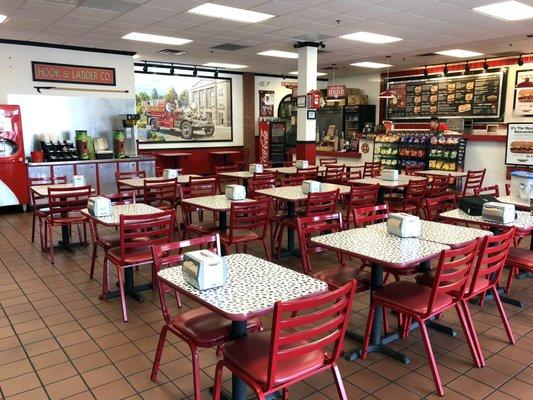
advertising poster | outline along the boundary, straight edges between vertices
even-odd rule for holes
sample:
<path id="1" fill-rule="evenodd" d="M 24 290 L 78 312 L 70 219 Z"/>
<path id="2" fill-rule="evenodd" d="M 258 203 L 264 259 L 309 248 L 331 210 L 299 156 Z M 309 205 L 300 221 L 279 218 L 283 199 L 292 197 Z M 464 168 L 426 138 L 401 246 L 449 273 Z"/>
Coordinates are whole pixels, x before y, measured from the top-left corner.
<path id="1" fill-rule="evenodd" d="M 516 88 L 515 92 L 514 107 L 514 114 L 518 116 L 533 116 L 533 87 L 527 87 L 523 88 Z M 525 70 L 523 71 L 517 71 L 516 78 L 516 85 L 528 81 L 533 82 L 533 70 Z"/>
<path id="2" fill-rule="evenodd" d="M 135 76 L 135 89 L 136 111 L 141 117 L 137 124 L 138 139 L 141 146 L 156 142 L 215 142 L 232 141 L 232 111 L 231 78 L 225 78 L 201 77 L 174 75 L 142 74 L 138 72 Z"/>
<path id="3" fill-rule="evenodd" d="M 274 91 L 261 90 L 259 93 L 259 107 L 260 117 L 274 117 Z"/>
<path id="4" fill-rule="evenodd" d="M 526 165 L 533 166 L 533 123 L 510 123 L 508 126 L 508 130 L 506 152 L 506 164 L 519 165 Z"/>

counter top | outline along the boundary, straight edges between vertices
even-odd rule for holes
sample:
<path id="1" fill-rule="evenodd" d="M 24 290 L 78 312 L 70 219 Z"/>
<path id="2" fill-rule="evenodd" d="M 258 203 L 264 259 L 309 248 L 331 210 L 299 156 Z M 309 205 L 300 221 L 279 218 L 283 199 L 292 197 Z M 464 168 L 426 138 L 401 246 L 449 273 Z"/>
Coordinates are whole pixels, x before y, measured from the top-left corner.
<path id="1" fill-rule="evenodd" d="M 317 150 L 315 155 L 322 156 L 340 157 L 353 158 L 361 158 L 361 153 L 357 152 L 349 151 L 329 151 Z"/>
<path id="2" fill-rule="evenodd" d="M 43 162 L 37 162 L 39 163 L 32 162 L 28 162 L 27 165 L 32 167 L 39 166 L 62 165 L 84 164 L 87 163 L 103 163 L 118 162 L 141 161 L 151 161 L 155 160 L 155 156 L 138 156 L 134 157 L 117 159 L 113 158 L 114 159 L 99 159 L 83 160 L 65 161 Z"/>

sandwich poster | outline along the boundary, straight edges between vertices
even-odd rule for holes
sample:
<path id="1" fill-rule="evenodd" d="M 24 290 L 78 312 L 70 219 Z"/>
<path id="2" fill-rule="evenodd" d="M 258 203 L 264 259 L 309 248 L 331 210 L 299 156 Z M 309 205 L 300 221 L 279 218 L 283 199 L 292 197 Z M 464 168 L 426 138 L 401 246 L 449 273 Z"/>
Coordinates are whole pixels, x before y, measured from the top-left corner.
<path id="1" fill-rule="evenodd" d="M 516 88 L 515 92 L 514 107 L 514 114 L 520 116 L 533 116 L 533 87 L 523 87 L 519 88 Z M 526 70 L 524 71 L 517 71 L 516 78 L 516 85 L 526 82 L 533 82 L 533 70 Z"/>
<path id="2" fill-rule="evenodd" d="M 526 165 L 530 166 L 533 165 L 533 123 L 510 123 L 508 126 L 508 130 L 506 152 L 506 164 L 517 165 Z"/>

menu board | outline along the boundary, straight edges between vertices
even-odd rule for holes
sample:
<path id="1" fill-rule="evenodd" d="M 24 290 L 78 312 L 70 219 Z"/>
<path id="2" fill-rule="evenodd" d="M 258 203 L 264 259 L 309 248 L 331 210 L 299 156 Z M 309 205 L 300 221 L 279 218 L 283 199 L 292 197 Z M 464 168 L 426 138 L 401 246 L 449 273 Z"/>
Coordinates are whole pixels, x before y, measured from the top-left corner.
<path id="1" fill-rule="evenodd" d="M 526 165 L 533 166 L 533 123 L 510 123 L 508 126 L 506 153 L 506 164 L 521 165 Z"/>
<path id="2" fill-rule="evenodd" d="M 445 118 L 477 118 L 482 119 L 499 118 L 501 114 L 503 71 L 498 72 L 474 74 L 449 77 L 417 79 L 401 81 L 390 81 L 388 87 L 395 93 L 396 98 L 388 100 L 386 115 L 387 119 L 397 120 L 406 119 L 427 119 L 434 115 Z"/>

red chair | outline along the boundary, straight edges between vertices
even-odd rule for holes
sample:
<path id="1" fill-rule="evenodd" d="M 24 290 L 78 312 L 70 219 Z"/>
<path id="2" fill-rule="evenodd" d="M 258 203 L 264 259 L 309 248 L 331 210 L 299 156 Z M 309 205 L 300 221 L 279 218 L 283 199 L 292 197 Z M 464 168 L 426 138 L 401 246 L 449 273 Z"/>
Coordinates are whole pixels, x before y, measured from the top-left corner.
<path id="1" fill-rule="evenodd" d="M 349 229 L 351 224 L 353 212 L 354 208 L 366 207 L 370 207 L 375 205 L 377 201 L 379 189 L 379 185 L 357 185 L 351 187 L 346 209 L 345 221 L 345 225 L 346 229 Z"/>
<path id="2" fill-rule="evenodd" d="M 405 174 L 406 175 L 410 176 L 414 176 L 418 175 L 416 173 L 424 170 L 424 167 L 422 166 L 405 166 L 404 170 Z"/>
<path id="3" fill-rule="evenodd" d="M 253 179 L 257 180 L 261 180 L 265 179 L 267 180 L 274 179 L 275 181 L 276 177 L 276 172 L 266 171 L 265 172 L 259 173 L 254 172 L 253 177 Z"/>
<path id="4" fill-rule="evenodd" d="M 517 228 L 515 232 L 514 241 L 514 246 L 510 248 L 506 262 L 506 266 L 509 268 L 509 272 L 505 289 L 506 293 L 510 293 L 512 281 L 520 270 L 523 270 L 529 272 L 533 272 L 533 251 L 519 246 L 521 240 L 526 237 L 531 235 L 533 228 L 527 229 Z"/>
<path id="5" fill-rule="evenodd" d="M 156 245 L 160 245 L 167 244 L 171 241 L 175 218 L 173 211 L 161 211 L 163 212 L 145 215 L 120 215 L 119 229 L 120 241 L 120 246 L 109 249 L 105 254 L 103 277 L 102 297 L 105 301 L 109 288 L 108 280 L 109 270 L 109 261 L 115 265 L 119 282 L 119 286 L 121 301 L 122 316 L 125 323 L 128 320 L 125 293 L 124 280 L 124 269 L 151 263 L 153 263 L 153 259 L 150 247 Z M 152 283 L 156 283 L 154 271 L 152 271 Z"/>
<path id="6" fill-rule="evenodd" d="M 81 210 L 87 207 L 88 200 L 91 195 L 91 186 L 72 187 L 67 189 L 63 188 L 48 188 L 48 197 L 49 211 L 45 221 L 45 239 L 44 237 L 45 247 L 50 249 L 51 264 L 54 264 L 54 252 L 53 227 L 58 226 L 67 226 L 70 231 L 72 225 L 77 225 L 82 224 L 84 232 L 84 239 L 86 242 L 86 229 L 87 217 L 81 214 Z M 78 231 L 80 243 L 82 241 L 81 233 Z"/>
<path id="7" fill-rule="evenodd" d="M 270 253 L 267 247 L 266 240 L 269 224 L 269 217 L 271 205 L 270 198 L 247 202 L 231 202 L 230 221 L 228 232 L 221 234 L 221 241 L 228 255 L 229 254 L 228 247 L 235 245 L 237 252 L 239 245 L 243 245 L 243 249 L 246 254 L 247 250 L 247 244 L 256 241 L 262 242 L 267 260 L 271 261 Z M 261 233 L 256 233 L 257 229 Z"/>
<path id="8" fill-rule="evenodd" d="M 144 203 L 163 210 L 175 210 L 178 202 L 178 187 L 177 178 L 171 178 L 173 179 L 155 180 L 145 179 L 143 188 L 144 196 Z"/>
<path id="9" fill-rule="evenodd" d="M 43 231 L 42 229 L 43 223 L 49 213 L 49 206 L 46 197 L 40 196 L 30 189 L 32 213 L 32 231 L 31 240 L 33 244 L 35 241 L 35 225 L 37 220 L 39 224 L 39 232 L 41 251 L 44 251 L 45 247 L 43 239 Z M 60 184 L 66 184 L 67 180 L 66 176 L 59 176 L 54 178 L 48 177 L 29 177 L 28 179 L 29 187 L 36 186 L 42 186 Z"/>
<path id="10" fill-rule="evenodd" d="M 426 198 L 424 201 L 425 216 L 428 221 L 441 221 L 440 214 L 457 208 L 456 194 L 447 194 L 449 195 L 438 196 L 440 197 Z"/>
<path id="11" fill-rule="evenodd" d="M 220 230 L 214 216 L 211 220 L 204 221 L 202 209 L 180 202 L 181 211 L 184 229 L 181 234 L 181 239 L 184 240 L 192 235 L 201 236 L 209 235 Z M 179 186 L 179 196 L 181 200 L 194 197 L 198 197 L 192 195 L 190 186 Z M 196 222 L 193 221 L 193 213 L 197 213 L 198 217 Z"/>
<path id="12" fill-rule="evenodd" d="M 426 198 L 426 193 L 428 181 L 429 179 L 425 178 L 420 180 L 410 180 L 407 186 L 403 200 L 399 201 L 389 201 L 389 208 L 391 212 L 402 212 L 409 213 L 414 215 L 419 214 L 422 207 L 423 200 Z"/>
<path id="13" fill-rule="evenodd" d="M 170 288 L 160 280 L 157 274 L 161 269 L 178 265 L 183 261 L 183 250 L 188 247 L 207 246 L 212 251 L 220 255 L 220 246 L 218 234 L 180 242 L 176 242 L 152 247 L 153 261 L 153 268 L 157 277 L 156 281 L 164 323 L 161 329 L 151 373 L 151 380 L 156 381 L 167 333 L 169 331 L 185 342 L 189 347 L 191 351 L 193 371 L 194 400 L 202 400 L 201 389 L 199 355 L 198 348 L 207 348 L 218 347 L 230 339 L 231 321 L 228 320 L 204 307 L 195 308 L 181 313 L 175 316 L 171 315 L 167 305 L 167 295 L 172 292 L 180 308 L 179 293 Z M 263 330 L 260 321 L 255 318 L 248 321 L 248 333 L 257 332 Z"/>
<path id="14" fill-rule="evenodd" d="M 380 306 L 394 310 L 406 317 L 414 319 L 418 322 L 421 332 L 437 392 L 441 396 L 445 395 L 426 326 L 425 321 L 455 306 L 476 366 L 482 366 L 478 364 L 476 346 L 470 332 L 471 322 L 470 316 L 465 314 L 460 303 L 466 290 L 480 240 L 476 240 L 468 245 L 460 248 L 442 251 L 435 275 L 433 286 L 429 287 L 412 282 L 406 281 L 395 282 L 384 286 L 374 291 L 368 317 L 364 341 L 361 353 L 362 360 L 367 358 L 371 331 L 376 307 Z"/>
<path id="15" fill-rule="evenodd" d="M 241 152 L 241 161 L 238 161 L 237 164 L 239 170 L 244 170 L 248 169 L 249 160 L 250 156 L 250 148 L 243 147 L 242 151 Z"/>
<path id="16" fill-rule="evenodd" d="M 238 184 L 240 179 L 236 178 L 228 177 L 220 175 L 220 173 L 227 172 L 238 172 L 240 167 L 236 164 L 233 165 L 225 166 L 215 166 L 215 172 L 218 188 L 219 193 L 224 193 L 225 185 L 232 184 Z"/>
<path id="17" fill-rule="evenodd" d="M 322 157 L 324 158 L 319 158 L 320 167 L 321 166 L 334 165 L 338 163 L 337 158 L 335 157 Z"/>
<path id="18" fill-rule="evenodd" d="M 304 176 L 302 175 L 294 175 L 292 176 L 283 176 L 280 178 L 280 182 L 279 186 L 283 187 L 288 186 L 300 186 L 304 180 Z"/>
<path id="19" fill-rule="evenodd" d="M 365 162 L 364 165 L 363 174 L 363 178 L 370 177 L 375 177 L 380 175 L 381 171 L 381 163 L 380 161 L 378 162 Z"/>
<path id="20" fill-rule="evenodd" d="M 427 198 L 431 198 L 443 196 L 449 194 L 448 189 L 450 181 L 450 176 L 433 176 L 431 182 L 429 185 L 429 189 L 427 191 Z"/>
<path id="21" fill-rule="evenodd" d="M 98 247 L 99 247 L 105 252 L 112 248 L 120 246 L 120 236 L 115 234 L 110 234 L 101 236 L 98 231 L 98 224 L 92 219 L 90 219 L 90 226 L 93 245 L 91 266 L 90 271 L 90 279 L 94 279 L 94 273 Z M 122 192 L 104 196 L 111 200 L 113 205 L 135 204 L 136 202 L 135 192 Z"/>
<path id="22" fill-rule="evenodd" d="M 327 164 L 326 167 L 326 171 L 324 172 L 323 179 L 324 182 L 336 184 L 341 184 L 343 181 L 345 168 L 344 165 L 331 165 Z"/>
<path id="23" fill-rule="evenodd" d="M 278 301 L 275 305 L 272 330 L 253 334 L 227 343 L 222 348 L 223 359 L 216 365 L 214 399 L 221 399 L 222 373 L 224 366 L 245 382 L 253 391 L 259 399 L 265 399 L 267 395 L 283 390 L 283 399 L 288 399 L 288 388 L 296 383 L 328 370 L 333 373 L 339 397 L 344 400 L 348 400 L 337 363 L 343 348 L 344 336 L 349 322 L 350 312 L 355 290 L 355 282 L 351 282 L 340 289 L 309 298 L 287 302 Z"/>
<path id="24" fill-rule="evenodd" d="M 491 185 L 493 186 L 489 186 L 481 188 L 482 187 L 474 189 L 474 193 L 476 196 L 483 195 L 491 195 L 496 197 L 500 197 L 499 189 L 498 185 Z"/>
<path id="25" fill-rule="evenodd" d="M 319 168 L 317 165 L 316 167 L 302 168 L 297 169 L 296 176 L 302 179 L 303 180 L 316 180 L 318 176 L 318 172 Z"/>
<path id="26" fill-rule="evenodd" d="M 119 172 L 115 172 L 115 179 L 117 188 L 117 192 L 131 192 L 132 188 L 128 186 L 124 185 L 119 182 L 121 180 L 140 178 L 146 178 L 146 172 L 144 171 L 117 171 Z M 138 192 L 137 195 L 139 194 Z"/>
<path id="27" fill-rule="evenodd" d="M 474 194 L 474 190 L 477 188 L 481 188 L 483 184 L 484 178 L 486 173 L 486 169 L 476 171 L 468 171 L 465 184 L 463 189 L 459 194 L 458 192 L 458 197 L 462 197 Z"/>
<path id="28" fill-rule="evenodd" d="M 190 176 L 189 179 L 189 188 L 187 192 L 189 197 L 197 197 L 212 196 L 217 194 L 217 189 L 218 183 L 216 177 L 194 177 Z M 199 220 L 203 222 L 203 217 L 204 211 L 200 208 L 194 208 L 198 215 Z M 213 218 L 216 219 L 216 214 L 215 212 Z"/>
<path id="29" fill-rule="evenodd" d="M 352 181 L 360 179 L 362 179 L 362 171 L 360 170 L 353 170 L 349 171 L 343 173 L 343 177 L 342 184 L 349 185 L 353 185 Z"/>
<path id="30" fill-rule="evenodd" d="M 370 206 L 366 207 L 357 207 L 352 209 L 353 218 L 354 222 L 356 228 L 360 228 L 365 227 L 369 225 L 376 224 L 382 222 L 387 222 L 389 210 L 387 204 L 381 204 L 379 205 Z"/>
<path id="31" fill-rule="evenodd" d="M 510 183 L 506 183 L 505 186 L 506 194 L 507 196 L 511 195 L 511 185 Z"/>

